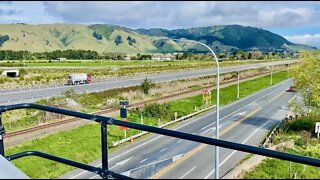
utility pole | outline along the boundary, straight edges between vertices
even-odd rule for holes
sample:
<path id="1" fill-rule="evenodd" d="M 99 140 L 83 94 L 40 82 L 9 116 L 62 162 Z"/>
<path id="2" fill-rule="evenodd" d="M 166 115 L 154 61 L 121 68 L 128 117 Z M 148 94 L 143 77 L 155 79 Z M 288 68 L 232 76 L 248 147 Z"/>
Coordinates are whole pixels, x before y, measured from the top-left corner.
<path id="1" fill-rule="evenodd" d="M 237 79 L 238 83 L 237 88 L 237 99 L 239 99 L 239 90 L 240 92 L 239 83 L 240 76 L 239 67 L 239 60 L 237 60 L 238 62 L 238 72 Z"/>

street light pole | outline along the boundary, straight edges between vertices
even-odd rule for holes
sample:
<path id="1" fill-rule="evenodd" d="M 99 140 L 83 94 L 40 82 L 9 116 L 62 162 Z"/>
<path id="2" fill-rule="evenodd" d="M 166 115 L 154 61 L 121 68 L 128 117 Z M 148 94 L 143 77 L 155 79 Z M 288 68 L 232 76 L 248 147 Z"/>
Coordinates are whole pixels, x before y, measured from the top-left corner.
<path id="1" fill-rule="evenodd" d="M 210 51 L 213 55 L 216 62 L 217 67 L 216 69 L 217 83 L 216 88 L 217 86 L 217 91 L 216 112 L 216 139 L 219 139 L 219 92 L 220 88 L 219 85 L 219 81 L 220 77 L 219 76 L 220 72 L 219 63 L 216 55 L 212 49 L 210 47 L 203 43 L 197 41 L 185 39 L 171 39 L 172 40 L 178 41 L 182 41 L 192 43 L 199 44 L 204 46 L 208 49 L 210 50 Z M 219 179 L 219 146 L 215 146 L 215 179 Z M 171 38 L 164 38 L 169 40 L 171 40 L 169 39 Z"/>
<path id="2" fill-rule="evenodd" d="M 272 85 L 272 72 L 273 66 L 272 65 L 272 61 L 271 59 L 271 63 L 270 67 L 271 71 L 269 72 L 271 72 L 271 76 L 270 85 Z"/>
<path id="3" fill-rule="evenodd" d="M 238 81 L 237 92 L 237 99 L 239 99 L 239 90 L 240 92 L 239 85 L 239 80 L 240 76 L 239 71 L 239 60 L 237 60 L 238 62 L 238 73 L 237 77 Z"/>

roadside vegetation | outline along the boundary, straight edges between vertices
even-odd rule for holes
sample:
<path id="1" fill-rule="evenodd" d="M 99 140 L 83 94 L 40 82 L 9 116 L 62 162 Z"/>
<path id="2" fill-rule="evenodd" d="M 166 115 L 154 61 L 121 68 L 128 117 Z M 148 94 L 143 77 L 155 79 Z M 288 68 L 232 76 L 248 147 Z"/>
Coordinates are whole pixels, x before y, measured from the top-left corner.
<path id="1" fill-rule="evenodd" d="M 294 143 L 292 147 L 284 147 L 280 149 L 277 149 L 277 151 L 281 151 L 289 153 L 312 157 L 319 159 L 320 157 L 320 139 L 317 139 L 314 130 L 316 122 L 320 117 L 310 116 L 305 116 L 287 124 L 284 128 L 282 132 L 278 134 L 274 137 L 273 146 L 283 142 L 293 141 Z M 243 178 L 248 179 L 316 179 L 320 177 L 320 168 L 318 167 L 301 164 L 272 158 L 268 158 L 251 171 L 244 174 Z"/>
<path id="2" fill-rule="evenodd" d="M 169 82 L 159 83 L 155 84 L 148 79 L 147 79 L 139 86 L 108 90 L 99 92 L 78 94 L 72 89 L 63 92 L 62 96 L 56 96 L 49 99 L 44 99 L 40 100 L 36 103 L 78 111 L 89 113 L 110 108 L 118 108 L 119 100 L 129 100 L 130 104 L 159 97 L 165 96 L 169 94 L 178 93 L 189 90 L 200 90 L 203 86 L 216 85 L 213 76 L 187 79 Z M 8 132 L 46 123 L 53 122 L 65 117 L 65 116 L 28 109 L 23 109 L 9 112 L 4 114 L 3 122 Z M 248 70 L 240 72 L 240 79 L 259 75 L 262 73 L 267 73 L 268 69 L 263 69 Z M 193 107 L 185 107 L 186 109 L 181 109 L 181 112 L 178 112 L 178 117 L 181 114 L 187 114 L 191 109 L 197 108 L 202 108 L 201 94 L 199 97 L 196 97 L 197 101 Z M 237 73 L 231 72 L 232 73 L 221 74 L 220 77 L 221 78 L 220 83 L 225 83 L 237 79 Z M 225 93 L 221 92 L 228 101 L 235 99 L 235 95 L 233 93 L 232 98 L 228 96 L 229 92 Z M 247 94 L 246 84 L 244 84 L 240 94 L 242 96 Z M 280 70 L 287 67 L 283 66 L 274 68 Z M 212 102 L 214 104 L 215 94 L 212 94 L 213 98 Z M 260 84 L 256 84 L 253 88 L 260 87 Z M 272 78 L 276 80 L 276 76 Z M 145 93 L 147 89 L 148 94 Z M 173 106 L 180 106 L 178 104 Z M 231 89 L 236 87 L 232 86 Z M 263 87 L 267 87 L 267 83 L 266 85 Z M 187 98 L 186 101 L 190 101 Z M 184 104 L 184 102 L 178 102 Z"/>
<path id="3" fill-rule="evenodd" d="M 71 73 L 85 73 L 93 75 L 93 81 L 100 80 L 106 80 L 113 77 L 125 77 L 132 76 L 171 71 L 197 69 L 215 67 L 215 63 L 210 59 L 186 60 L 156 61 L 150 60 L 132 60 L 128 61 L 120 60 L 77 60 L 55 61 L 42 60 L 0 61 L 0 67 L 19 67 L 19 70 L 25 72 L 19 77 L 15 78 L 11 78 L 0 76 L 0 88 L 5 89 L 12 89 L 22 87 L 31 87 L 45 85 L 54 85 L 58 84 L 61 85 L 66 83 L 66 77 Z M 220 63 L 220 67 L 227 66 L 249 64 L 255 63 L 270 62 L 267 60 L 241 60 L 239 61 L 224 61 Z"/>
<path id="4" fill-rule="evenodd" d="M 297 96 L 302 98 L 302 100 L 298 100 L 301 98 L 295 98 L 290 104 L 290 106 L 292 113 L 301 117 L 296 120 L 285 123 L 281 133 L 275 136 L 273 144 L 278 144 L 284 142 L 292 141 L 295 143 L 290 147 L 287 146 L 278 150 L 286 152 L 320 159 L 320 139 L 317 139 L 315 132 L 315 126 L 316 122 L 319 122 L 320 116 L 320 108 L 319 104 L 320 100 L 320 75 L 320 51 L 308 51 L 301 54 L 303 59 L 300 65 L 293 69 L 290 73 L 293 75 L 295 87 L 298 93 Z M 244 178 L 253 179 L 261 178 L 266 179 L 281 179 L 285 178 L 304 179 L 318 179 L 320 176 L 320 168 L 318 167 L 310 166 L 297 163 L 289 163 L 291 162 L 270 158 L 265 160 L 257 167 L 251 171 L 244 174 Z"/>
<path id="5" fill-rule="evenodd" d="M 7 155 L 23 151 L 32 150 L 37 150 L 70 159 L 85 163 L 87 163 L 101 157 L 100 148 L 100 125 L 91 123 L 68 131 L 61 132 L 43 137 L 5 150 Z M 171 121 L 173 118 L 173 113 L 177 112 L 179 117 L 192 113 L 195 106 L 204 107 L 202 100 L 202 95 L 196 96 L 167 103 L 161 104 L 149 104 L 142 108 L 130 110 L 128 114 L 128 118 L 130 122 L 141 123 L 141 113 L 143 116 L 143 122 L 148 125 L 155 126 Z M 37 158 L 24 158 L 12 161 L 14 164 L 32 178 L 55 178 L 73 169 L 72 167 L 67 166 L 50 161 Z M 270 76 L 267 76 L 247 81 L 240 84 L 241 90 L 241 97 L 243 97 L 270 86 Z M 123 138 L 124 134 L 120 127 L 108 125 L 108 141 L 109 151 L 112 152 L 118 148 L 112 147 L 112 141 L 117 141 Z M 237 88 L 236 84 L 221 89 L 221 105 L 225 105 L 236 100 Z M 287 72 L 280 72 L 273 75 L 274 83 L 277 83 L 287 79 Z M 128 137 L 141 131 L 130 129 L 126 131 Z M 74 93 L 70 92 L 64 94 L 71 98 L 74 97 Z M 214 89 L 212 92 L 212 103 L 215 103 Z"/>

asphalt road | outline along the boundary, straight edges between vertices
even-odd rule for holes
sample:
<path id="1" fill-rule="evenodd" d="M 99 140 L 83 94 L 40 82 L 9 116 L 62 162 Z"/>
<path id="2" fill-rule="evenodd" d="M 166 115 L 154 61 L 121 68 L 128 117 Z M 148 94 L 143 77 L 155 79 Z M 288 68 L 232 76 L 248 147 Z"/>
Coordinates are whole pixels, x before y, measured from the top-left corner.
<path id="1" fill-rule="evenodd" d="M 199 179 L 206 178 L 214 178 L 214 146 L 202 145 L 198 143 L 160 135 L 151 135 L 150 137 L 131 145 L 125 147 L 109 155 L 109 170 L 136 178 L 146 179 L 151 177 L 176 179 L 181 178 L 195 178 Z M 247 144 L 258 146 L 268 132 L 278 123 L 284 118 L 288 111 L 286 107 L 289 100 L 293 97 L 292 93 L 284 92 L 292 83 L 292 79 L 283 82 L 249 96 L 224 107 L 220 108 L 220 138 L 225 140 Z M 215 112 L 211 112 L 206 115 L 188 120 L 180 123 L 173 129 L 178 131 L 191 133 L 204 136 L 214 137 L 215 131 Z M 220 173 L 221 177 L 235 166 L 246 154 L 246 153 L 220 148 Z M 100 177 L 92 173 L 78 169 L 61 176 L 61 178 L 74 179 L 98 179 Z M 89 164 L 96 166 L 101 166 L 101 161 L 97 160 Z"/>
<path id="2" fill-rule="evenodd" d="M 212 75 L 216 74 L 216 68 L 206 68 L 208 69 L 192 70 L 181 70 L 177 72 L 171 72 L 161 73 L 149 75 L 137 75 L 136 77 L 116 78 L 100 81 L 96 81 L 91 84 L 85 84 L 72 86 L 66 85 L 45 86 L 41 87 L 32 87 L 19 89 L 7 90 L 0 90 L 0 105 L 12 104 L 17 103 L 21 103 L 34 102 L 40 99 L 53 97 L 54 96 L 59 96 L 63 92 L 69 89 L 74 89 L 78 93 L 93 92 L 97 92 L 112 89 L 140 85 L 146 77 L 150 79 L 155 83 L 191 78 Z M 264 67 L 268 67 L 272 65 L 285 64 L 289 64 L 297 61 L 289 60 L 288 61 L 274 62 L 244 65 L 239 66 L 240 70 L 250 69 Z M 220 70 L 220 74 L 235 71 L 239 68 L 237 66 L 221 67 Z"/>

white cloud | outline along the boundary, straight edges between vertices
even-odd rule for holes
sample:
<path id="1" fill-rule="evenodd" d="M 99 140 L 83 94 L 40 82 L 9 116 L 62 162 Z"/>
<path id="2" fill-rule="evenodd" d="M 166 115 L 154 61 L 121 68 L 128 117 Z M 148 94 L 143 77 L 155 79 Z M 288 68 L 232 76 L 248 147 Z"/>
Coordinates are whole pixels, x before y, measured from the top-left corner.
<path id="1" fill-rule="evenodd" d="M 178 1 L 119 1 L 108 1 L 104 2 L 92 1 L 83 1 L 79 2 L 65 1 L 29 2 L 20 2 L 0 3 L 0 23 L 8 23 L 20 21 L 24 21 L 27 23 L 52 23 L 56 22 L 67 23 L 82 23 L 86 24 L 101 23 L 112 24 L 134 28 L 145 28 L 158 27 L 171 29 L 174 28 L 184 28 L 228 24 L 238 24 L 266 28 L 278 28 L 295 27 L 303 25 L 309 25 L 320 24 L 320 8 L 320 2 L 250 2 L 235 2 L 189 1 L 184 2 Z M 22 13 L 7 13 L 4 17 L 3 6 Z"/>
<path id="2" fill-rule="evenodd" d="M 286 39 L 294 43 L 301 44 L 305 44 L 317 47 L 320 47 L 320 34 L 315 34 L 313 35 L 307 34 L 303 35 L 298 35 L 288 36 L 284 36 Z"/>

